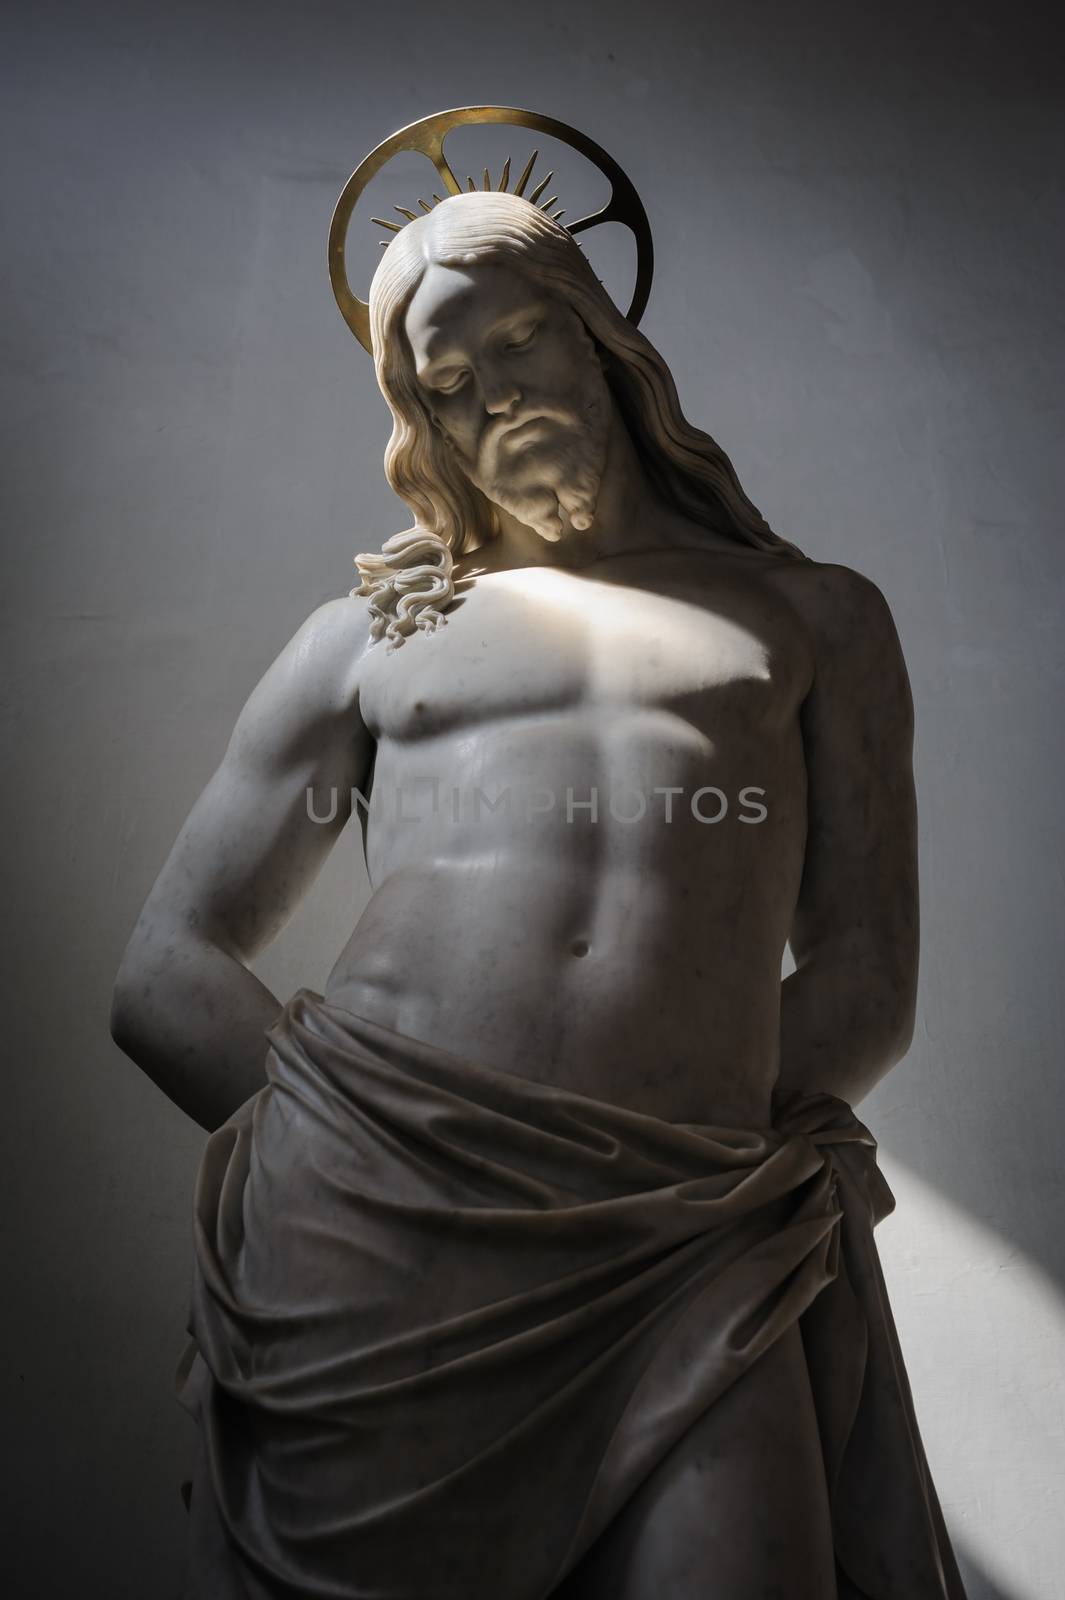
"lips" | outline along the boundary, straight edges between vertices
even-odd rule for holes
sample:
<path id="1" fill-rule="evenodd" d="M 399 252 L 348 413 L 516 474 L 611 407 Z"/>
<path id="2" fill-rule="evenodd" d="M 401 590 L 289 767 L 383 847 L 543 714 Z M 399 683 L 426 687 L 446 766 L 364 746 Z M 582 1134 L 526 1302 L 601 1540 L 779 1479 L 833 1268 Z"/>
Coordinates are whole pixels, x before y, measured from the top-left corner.
<path id="1" fill-rule="evenodd" d="M 512 444 L 517 444 L 530 441 L 547 423 L 547 419 L 537 416 L 510 426 L 501 433 L 499 443 L 505 441 Z"/>
<path id="2" fill-rule="evenodd" d="M 559 418 L 546 414 L 536 414 L 517 421 L 501 421 L 489 435 L 480 459 L 482 474 L 489 479 L 499 475 L 501 479 L 509 479 L 513 473 L 527 473 L 539 460 L 534 447 L 551 442 L 551 432 L 567 425 Z"/>

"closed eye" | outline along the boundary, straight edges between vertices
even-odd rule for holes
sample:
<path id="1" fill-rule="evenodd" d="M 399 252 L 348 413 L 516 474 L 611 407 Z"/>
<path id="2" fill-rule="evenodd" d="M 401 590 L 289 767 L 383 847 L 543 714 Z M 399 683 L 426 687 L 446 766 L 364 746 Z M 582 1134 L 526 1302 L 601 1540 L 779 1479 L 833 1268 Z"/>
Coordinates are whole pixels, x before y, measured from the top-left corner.
<path id="1" fill-rule="evenodd" d="M 449 383 L 436 383 L 431 386 L 434 392 L 442 394 L 452 394 L 458 391 L 464 384 L 468 375 L 467 370 L 461 370 Z"/>
<path id="2" fill-rule="evenodd" d="M 519 336 L 509 340 L 504 347 L 507 351 L 521 350 L 527 348 L 533 341 L 538 330 L 538 325 L 534 324 L 524 336 Z"/>

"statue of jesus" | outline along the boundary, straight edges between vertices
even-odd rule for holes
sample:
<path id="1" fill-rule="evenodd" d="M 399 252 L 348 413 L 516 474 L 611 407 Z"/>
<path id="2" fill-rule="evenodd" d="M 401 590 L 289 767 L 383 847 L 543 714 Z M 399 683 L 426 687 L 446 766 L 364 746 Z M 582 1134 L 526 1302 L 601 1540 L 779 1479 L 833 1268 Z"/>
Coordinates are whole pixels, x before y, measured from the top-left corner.
<path id="1" fill-rule="evenodd" d="M 201 1440 L 191 1499 L 189 1596 L 431 1600 L 832 1600 L 960 1600 L 961 1586 L 922 1451 L 871 1233 L 892 1203 L 854 1106 L 908 1049 L 914 1017 L 918 932 L 911 698 L 895 626 L 879 588 L 846 566 L 811 561 L 769 529 L 718 444 L 684 418 L 666 362 L 613 304 L 568 230 L 523 196 L 479 191 L 448 196 L 392 237 L 371 285 L 370 322 L 377 379 L 395 421 L 384 468 L 414 523 L 359 560 L 360 587 L 311 614 L 258 684 L 148 898 L 115 983 L 113 1037 L 173 1100 L 210 1132 L 196 1190 L 194 1294 L 180 1388 Z M 248 969 L 318 874 L 354 806 L 361 816 L 371 896 L 320 995 L 303 989 L 284 1006 Z"/>

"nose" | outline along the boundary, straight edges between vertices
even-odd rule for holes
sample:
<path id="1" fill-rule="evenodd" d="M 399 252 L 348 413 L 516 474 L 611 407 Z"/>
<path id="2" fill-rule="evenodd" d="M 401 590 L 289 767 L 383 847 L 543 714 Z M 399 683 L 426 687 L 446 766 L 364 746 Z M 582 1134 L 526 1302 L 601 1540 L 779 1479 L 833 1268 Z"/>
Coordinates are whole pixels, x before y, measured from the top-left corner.
<path id="1" fill-rule="evenodd" d="M 502 372 L 483 370 L 479 376 L 485 410 L 492 415 L 501 414 L 509 410 L 521 400 L 521 394 L 512 376 Z"/>

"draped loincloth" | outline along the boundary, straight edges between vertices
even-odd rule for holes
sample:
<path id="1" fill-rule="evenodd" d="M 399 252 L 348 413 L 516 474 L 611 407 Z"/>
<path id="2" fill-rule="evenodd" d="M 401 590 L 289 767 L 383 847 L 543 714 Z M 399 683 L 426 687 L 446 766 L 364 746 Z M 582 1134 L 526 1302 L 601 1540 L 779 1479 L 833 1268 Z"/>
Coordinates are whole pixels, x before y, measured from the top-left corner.
<path id="1" fill-rule="evenodd" d="M 876 1163 L 874 1139 L 843 1102 L 828 1095 L 793 1099 L 765 1129 L 681 1125 L 494 1071 L 354 1016 L 301 989 L 269 1032 L 268 1084 L 209 1138 L 195 1191 L 195 1259 L 188 1342 L 178 1373 L 180 1401 L 199 1421 L 199 1454 L 191 1492 L 188 1600 L 544 1600 L 686 1430 L 792 1323 L 800 1322 L 821 1438 L 842 1596 L 852 1600 L 965 1600 L 920 1441 L 872 1231 L 895 1203 Z"/>

